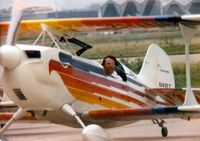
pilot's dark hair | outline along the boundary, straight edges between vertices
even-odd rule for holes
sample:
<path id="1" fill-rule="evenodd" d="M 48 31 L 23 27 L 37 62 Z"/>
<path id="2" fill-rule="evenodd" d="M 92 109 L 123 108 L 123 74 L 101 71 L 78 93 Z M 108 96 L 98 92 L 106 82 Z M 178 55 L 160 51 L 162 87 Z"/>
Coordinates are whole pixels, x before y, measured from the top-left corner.
<path id="1" fill-rule="evenodd" d="M 105 60 L 108 58 L 112 59 L 113 60 L 114 60 L 116 66 L 117 59 L 116 61 L 116 58 L 114 56 L 110 55 L 106 56 L 103 60 L 102 64 L 104 67 L 105 63 Z"/>
<path id="2" fill-rule="evenodd" d="M 103 60 L 102 64 L 104 67 L 105 63 L 105 60 L 108 58 L 112 59 L 113 61 L 114 59 L 115 65 L 115 70 L 117 73 L 123 80 L 124 81 L 126 82 L 127 81 L 127 77 L 123 67 L 119 62 L 120 61 L 116 61 L 118 60 L 114 57 L 115 56 L 110 55 L 106 56 Z"/>

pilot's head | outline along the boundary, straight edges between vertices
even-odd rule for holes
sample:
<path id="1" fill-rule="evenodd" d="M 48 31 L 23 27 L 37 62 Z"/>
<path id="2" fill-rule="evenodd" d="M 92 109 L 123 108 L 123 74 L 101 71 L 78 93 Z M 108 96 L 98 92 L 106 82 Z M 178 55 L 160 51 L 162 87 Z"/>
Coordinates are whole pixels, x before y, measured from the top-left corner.
<path id="1" fill-rule="evenodd" d="M 110 76 L 114 71 L 115 70 L 116 58 L 110 55 L 108 56 L 106 56 L 103 60 L 102 64 L 104 68 L 105 75 L 106 75 Z"/>

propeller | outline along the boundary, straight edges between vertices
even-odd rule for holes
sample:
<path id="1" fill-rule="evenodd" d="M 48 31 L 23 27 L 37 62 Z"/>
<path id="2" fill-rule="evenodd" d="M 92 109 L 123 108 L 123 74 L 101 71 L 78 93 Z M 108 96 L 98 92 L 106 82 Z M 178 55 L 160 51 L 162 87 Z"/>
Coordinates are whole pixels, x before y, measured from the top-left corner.
<path id="1" fill-rule="evenodd" d="M 6 68 L 10 69 L 16 67 L 20 60 L 20 52 L 18 48 L 14 46 L 17 39 L 17 35 L 19 27 L 21 20 L 23 10 L 25 6 L 24 2 L 17 0 L 13 2 L 12 13 L 10 25 L 8 30 L 7 41 L 6 39 L 6 44 L 1 47 L 0 50 L 0 65 Z"/>
<path id="2" fill-rule="evenodd" d="M 3 73 L 1 77 L 3 77 L 4 73 L 7 69 L 11 69 L 16 67 L 19 64 L 20 60 L 20 50 L 16 45 L 15 47 L 15 43 L 17 39 L 17 35 L 19 27 L 21 20 L 22 14 L 24 7 L 25 4 L 21 1 L 17 0 L 13 2 L 12 13 L 10 25 L 8 30 L 7 41 L 6 39 L 6 44 L 1 47 L 0 50 L 0 64 L 3 68 Z M 20 108 L 19 108 L 17 112 L 14 115 L 5 125 L 1 130 L 0 132 L 0 136 L 3 136 L 4 133 L 7 129 L 14 121 L 19 119 L 23 117 L 26 113 L 26 111 Z"/>
<path id="3" fill-rule="evenodd" d="M 13 5 L 11 19 L 11 23 L 9 27 L 7 38 L 6 43 L 8 45 L 14 45 L 17 39 L 17 35 L 18 31 L 22 16 L 22 14 L 24 7 L 24 3 L 18 0 L 14 2 Z"/>

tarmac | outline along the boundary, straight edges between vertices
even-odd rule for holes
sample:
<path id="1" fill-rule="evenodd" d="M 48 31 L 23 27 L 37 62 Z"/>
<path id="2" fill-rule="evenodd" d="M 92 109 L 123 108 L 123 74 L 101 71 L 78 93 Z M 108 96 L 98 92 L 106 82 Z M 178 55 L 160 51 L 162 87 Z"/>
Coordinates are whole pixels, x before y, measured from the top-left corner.
<path id="1" fill-rule="evenodd" d="M 105 129 L 110 135 L 113 139 L 113 141 L 200 141 L 200 119 L 193 119 L 189 121 L 178 119 L 171 119 L 166 121 L 166 126 L 168 129 L 168 137 L 162 137 L 161 132 L 161 128 L 158 126 L 153 124 L 150 120 L 146 121 L 142 121 L 132 124 L 125 126 L 115 128 Z M 3 141 L 58 141 L 83 141 L 81 133 L 83 129 L 79 129 L 48 123 L 25 123 L 19 122 L 12 125 L 7 131 L 4 137 Z"/>

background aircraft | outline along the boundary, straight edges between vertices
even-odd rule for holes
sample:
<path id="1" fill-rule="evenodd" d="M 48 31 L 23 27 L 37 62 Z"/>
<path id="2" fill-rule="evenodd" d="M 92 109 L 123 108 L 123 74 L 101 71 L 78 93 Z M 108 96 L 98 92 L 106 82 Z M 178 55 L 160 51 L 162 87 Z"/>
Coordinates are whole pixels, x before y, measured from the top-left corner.
<path id="1" fill-rule="evenodd" d="M 194 33 L 194 28 L 198 28 L 200 17 L 199 15 L 170 17 L 171 16 L 157 17 L 139 17 L 107 18 L 66 19 L 26 21 L 20 21 L 23 8 L 23 3 L 18 2 L 13 5 L 13 14 L 11 23 L 6 22 L 0 23 L 1 32 L 1 36 L 6 35 L 8 29 L 6 44 L 0 48 L 0 63 L 3 68 L 3 78 L 2 82 L 3 88 L 8 96 L 19 108 L 1 130 L 2 137 L 7 129 L 14 121 L 27 117 L 27 113 L 33 117 L 40 120 L 47 120 L 54 123 L 75 127 L 83 127 L 83 140 L 112 140 L 110 136 L 104 131 L 102 127 L 109 128 L 129 124 L 141 120 L 152 120 L 161 127 L 162 136 L 167 137 L 167 128 L 163 125 L 164 121 L 161 119 L 178 117 L 187 119 L 194 118 L 199 118 L 199 89 L 192 90 L 190 82 L 189 51 L 190 42 Z M 110 31 L 129 30 L 145 28 L 172 28 L 180 25 L 186 46 L 187 89 L 178 89 L 174 88 L 174 79 L 172 67 L 168 57 L 164 51 L 156 44 L 152 44 L 147 51 L 142 68 L 139 74 L 137 75 L 120 62 L 117 62 L 116 72 L 123 77 L 123 81 L 119 81 L 113 78 L 105 76 L 101 64 L 91 60 L 80 57 L 81 53 L 91 47 L 87 44 L 71 36 L 70 32 L 89 32 Z M 33 45 L 16 44 L 18 27 L 20 36 L 24 36 L 38 34 L 41 30 L 41 33 Z M 72 42 L 84 47 L 73 54 L 69 50 L 65 50 L 61 42 Z M 52 46 L 48 47 L 36 45 L 40 37 L 44 40 L 45 33 L 49 35 L 53 42 Z"/>

